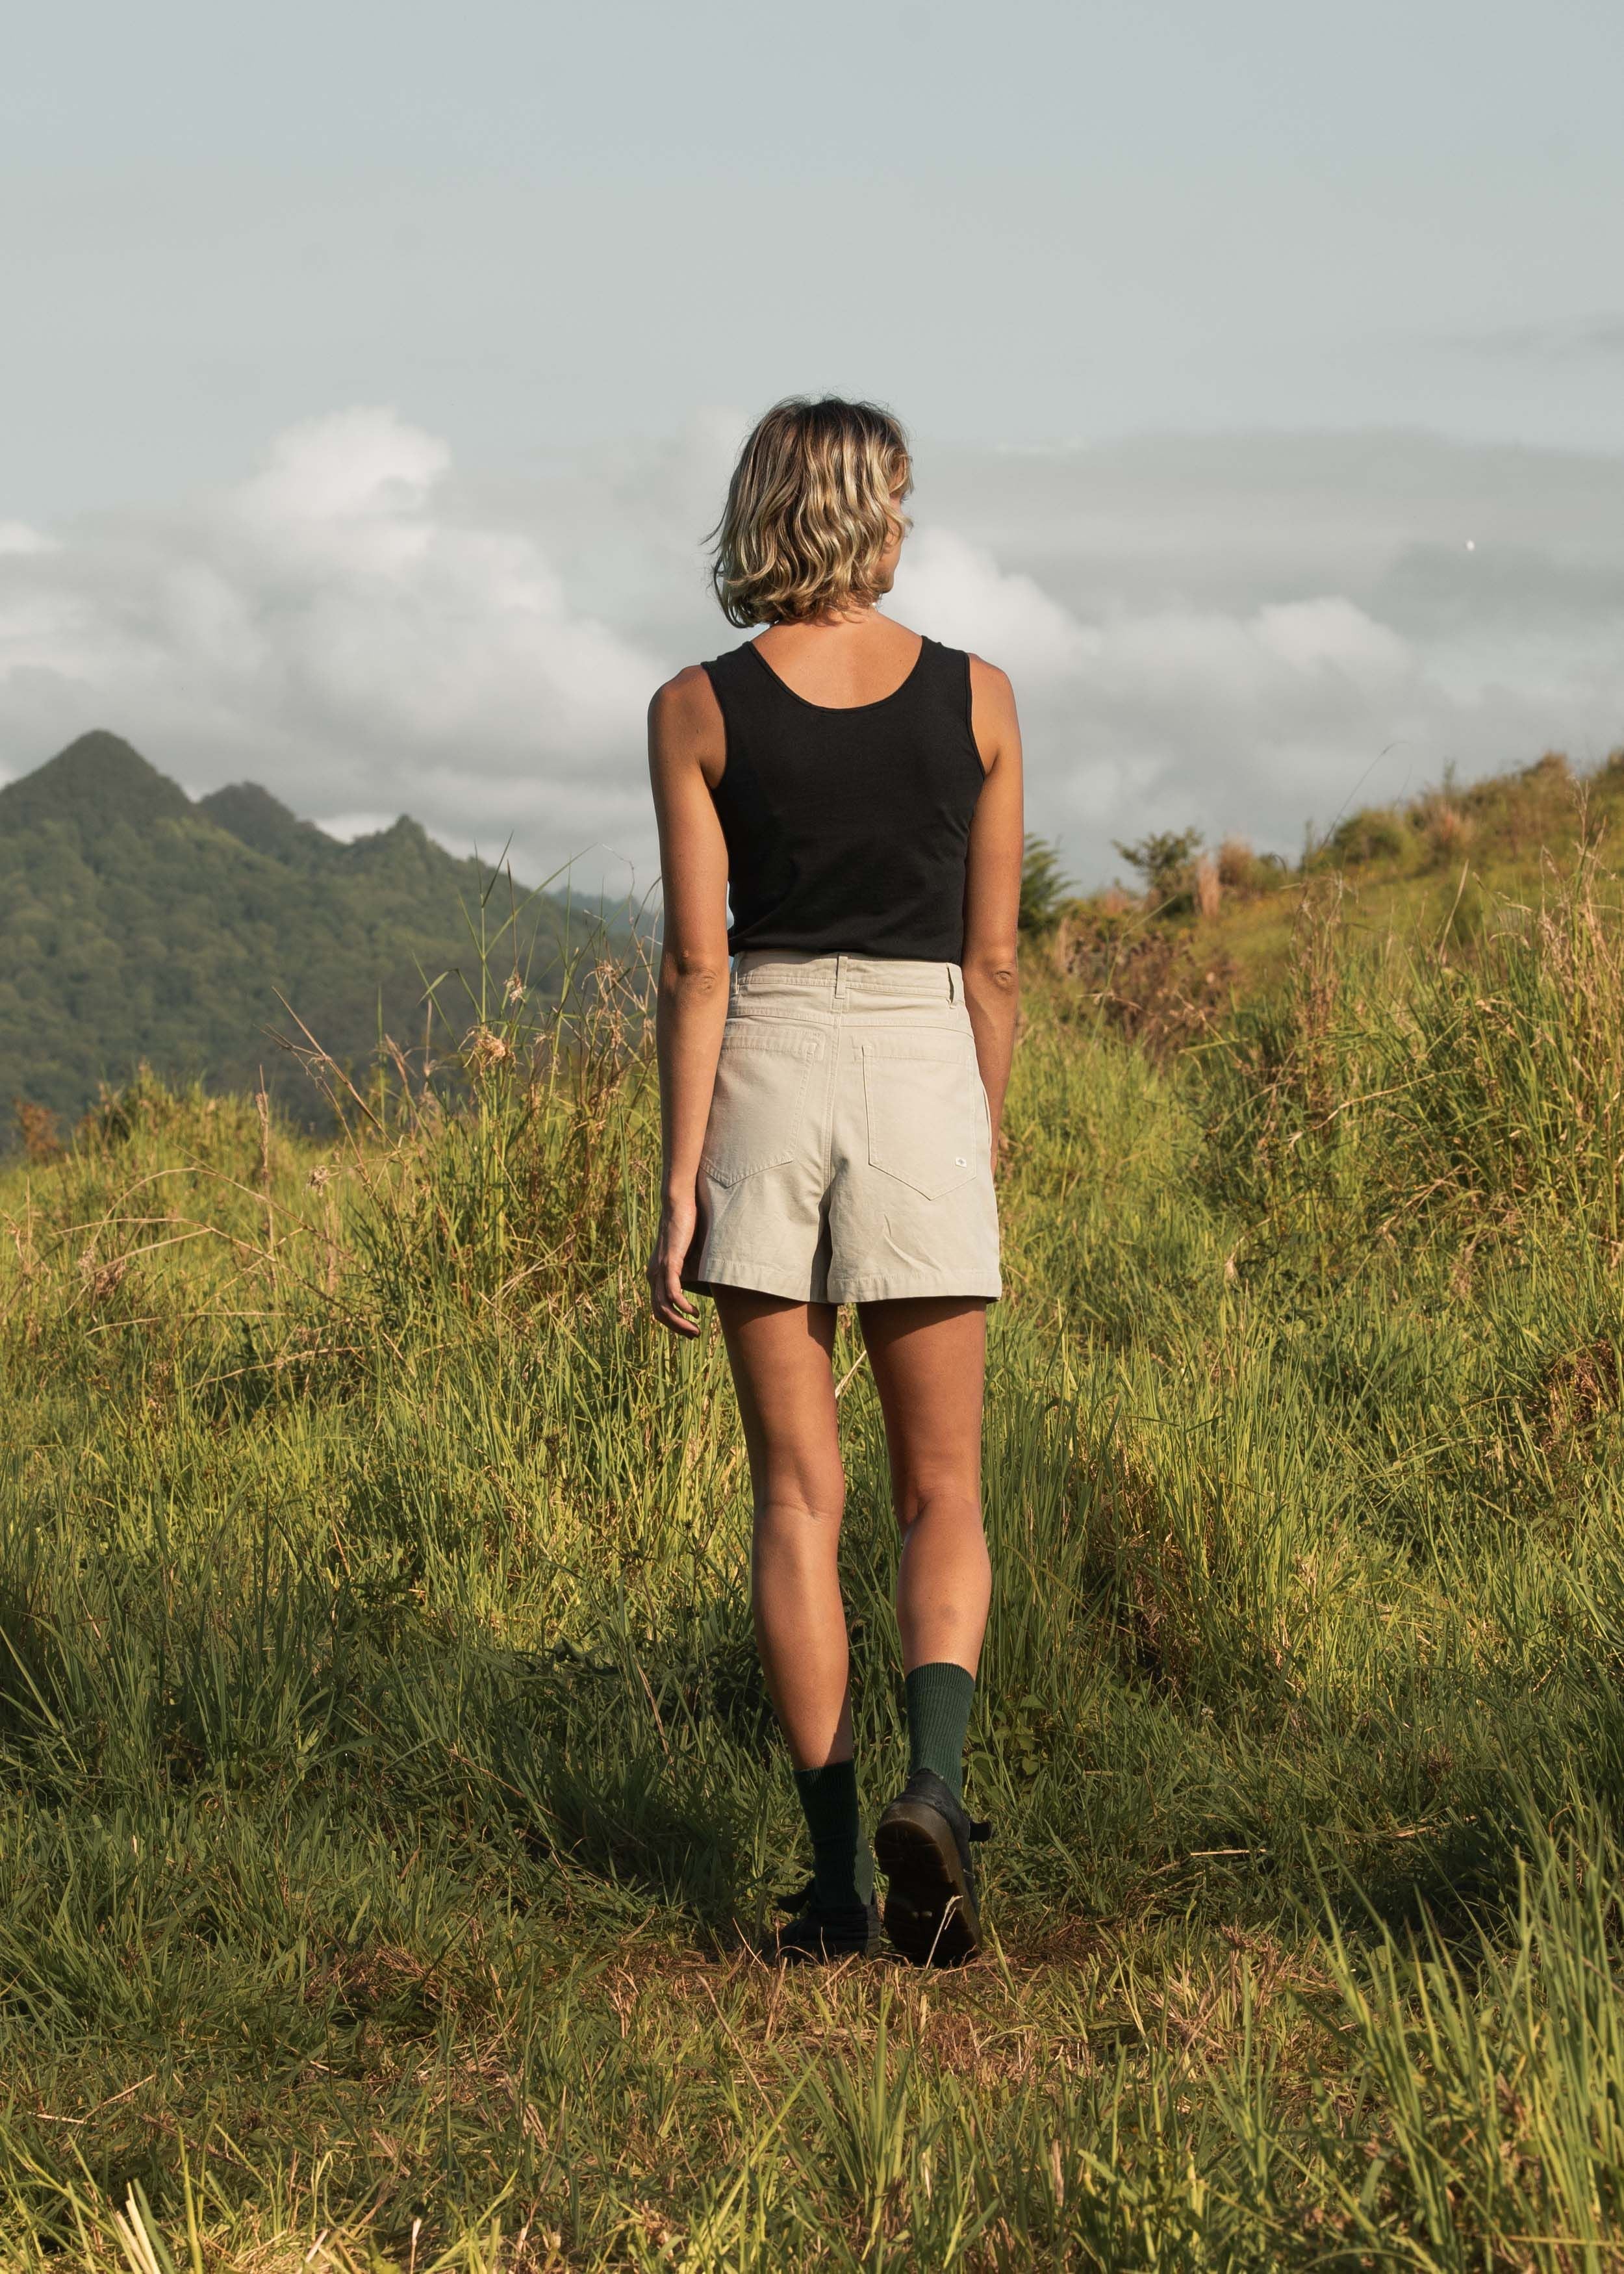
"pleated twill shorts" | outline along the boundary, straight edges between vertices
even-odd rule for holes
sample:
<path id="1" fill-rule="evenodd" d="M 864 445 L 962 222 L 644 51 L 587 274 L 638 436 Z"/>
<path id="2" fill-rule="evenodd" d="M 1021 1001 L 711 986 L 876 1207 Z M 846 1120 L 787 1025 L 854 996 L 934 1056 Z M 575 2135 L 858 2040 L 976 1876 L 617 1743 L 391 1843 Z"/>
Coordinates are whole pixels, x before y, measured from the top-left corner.
<path id="1" fill-rule="evenodd" d="M 699 1227 L 683 1271 L 684 1284 L 701 1292 L 728 1284 L 801 1300 L 846 1303 L 929 1296 L 996 1299 L 1001 1292 L 998 1225 L 990 1160 L 990 1118 L 958 965 L 758 949 L 734 958 L 726 1020 L 698 1181 Z"/>

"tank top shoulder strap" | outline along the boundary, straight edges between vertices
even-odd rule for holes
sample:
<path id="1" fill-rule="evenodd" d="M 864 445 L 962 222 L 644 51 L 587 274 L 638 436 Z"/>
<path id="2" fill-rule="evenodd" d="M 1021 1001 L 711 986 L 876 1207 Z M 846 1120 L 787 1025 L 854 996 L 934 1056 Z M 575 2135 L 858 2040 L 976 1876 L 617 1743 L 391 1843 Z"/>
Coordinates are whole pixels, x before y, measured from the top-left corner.
<path id="1" fill-rule="evenodd" d="M 772 707 L 773 681 L 748 642 L 703 663 L 726 726 L 735 734 L 747 734 L 765 724 Z"/>
<path id="2" fill-rule="evenodd" d="M 954 704 L 967 722 L 969 718 L 971 690 L 968 651 L 948 646 L 924 636 L 917 676 L 934 696 Z"/>
<path id="3" fill-rule="evenodd" d="M 759 739 L 767 724 L 766 713 L 771 690 L 761 683 L 766 676 L 747 643 L 703 664 L 722 716 L 724 734 L 724 779 L 727 777 L 741 750 Z"/>
<path id="4" fill-rule="evenodd" d="M 951 745 L 976 751 L 973 724 L 970 658 L 967 651 L 942 644 L 927 637 L 909 689 L 913 708 L 921 719 L 928 717 L 934 730 L 944 735 Z"/>
<path id="5" fill-rule="evenodd" d="M 749 652 L 748 642 L 711 659 L 705 660 L 702 666 L 719 694 L 726 689 L 730 692 L 737 686 L 747 684 L 755 677 L 756 664 Z"/>

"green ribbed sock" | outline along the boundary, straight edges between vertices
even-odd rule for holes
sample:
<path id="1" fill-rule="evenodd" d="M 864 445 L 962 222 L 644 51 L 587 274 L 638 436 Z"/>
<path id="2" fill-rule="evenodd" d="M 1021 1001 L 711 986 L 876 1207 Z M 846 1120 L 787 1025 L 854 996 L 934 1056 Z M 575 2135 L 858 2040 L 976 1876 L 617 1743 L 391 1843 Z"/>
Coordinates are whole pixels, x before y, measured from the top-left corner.
<path id="1" fill-rule="evenodd" d="M 916 1668 L 906 1676 L 906 1710 L 910 1744 L 910 1772 L 926 1767 L 942 1778 L 962 1801 L 964 1752 L 974 1696 L 974 1678 L 966 1669 L 952 1662 L 934 1662 Z"/>
<path id="2" fill-rule="evenodd" d="M 873 1892 L 873 1861 L 861 1829 L 854 1764 L 851 1759 L 794 1772 L 794 1781 L 810 1834 L 814 1857 L 814 1878 L 818 1901 L 829 1908 L 846 1908 L 867 1903 Z"/>

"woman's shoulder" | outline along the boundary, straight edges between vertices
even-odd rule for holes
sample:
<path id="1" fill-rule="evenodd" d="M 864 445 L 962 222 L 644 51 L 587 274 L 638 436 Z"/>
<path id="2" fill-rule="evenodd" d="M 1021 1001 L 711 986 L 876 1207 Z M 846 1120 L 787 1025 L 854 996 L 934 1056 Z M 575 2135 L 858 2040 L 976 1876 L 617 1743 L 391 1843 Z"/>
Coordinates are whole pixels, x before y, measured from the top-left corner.
<path id="1" fill-rule="evenodd" d="M 975 690 L 998 701 L 1012 701 L 1012 687 L 1007 672 L 972 651 L 965 651 L 972 684 Z"/>
<path id="2" fill-rule="evenodd" d="M 694 664 L 683 667 L 656 689 L 648 709 L 652 748 L 670 755 L 682 753 L 704 758 L 720 741 L 722 716 L 707 664 Z"/>
<path id="3" fill-rule="evenodd" d="M 732 681 L 749 674 L 759 666 L 761 659 L 756 655 L 755 637 L 745 640 L 697 666 L 713 686 L 726 686 Z"/>
<path id="4" fill-rule="evenodd" d="M 950 674 L 962 686 L 966 676 L 973 691 L 996 701 L 1011 700 L 1011 683 L 1004 671 L 974 651 L 934 639 L 929 635 L 922 635 L 922 653 L 934 659 L 939 669 Z"/>
<path id="5" fill-rule="evenodd" d="M 953 688 L 961 701 L 966 689 L 977 710 L 986 709 L 1001 713 L 1013 706 L 1013 690 L 1006 672 L 972 650 L 950 645 L 924 636 L 921 661 L 933 661 L 943 686 Z"/>
<path id="6" fill-rule="evenodd" d="M 686 666 L 655 690 L 654 705 L 680 713 L 691 709 L 704 712 L 714 709 L 719 694 L 752 679 L 760 664 L 753 656 L 753 642 L 747 641 L 718 656 Z"/>

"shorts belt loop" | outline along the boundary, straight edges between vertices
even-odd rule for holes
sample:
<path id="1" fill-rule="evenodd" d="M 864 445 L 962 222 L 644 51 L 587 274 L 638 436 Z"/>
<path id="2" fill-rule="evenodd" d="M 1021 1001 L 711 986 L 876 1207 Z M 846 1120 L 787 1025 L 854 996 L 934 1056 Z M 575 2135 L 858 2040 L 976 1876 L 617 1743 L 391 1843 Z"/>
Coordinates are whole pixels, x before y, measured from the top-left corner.
<path id="1" fill-rule="evenodd" d="M 953 967 L 950 962 L 946 968 L 948 998 L 951 1004 L 958 999 Z"/>
<path id="2" fill-rule="evenodd" d="M 848 997 L 850 956 L 838 952 L 835 957 L 835 967 L 833 999 L 836 1004 L 844 1004 Z"/>

